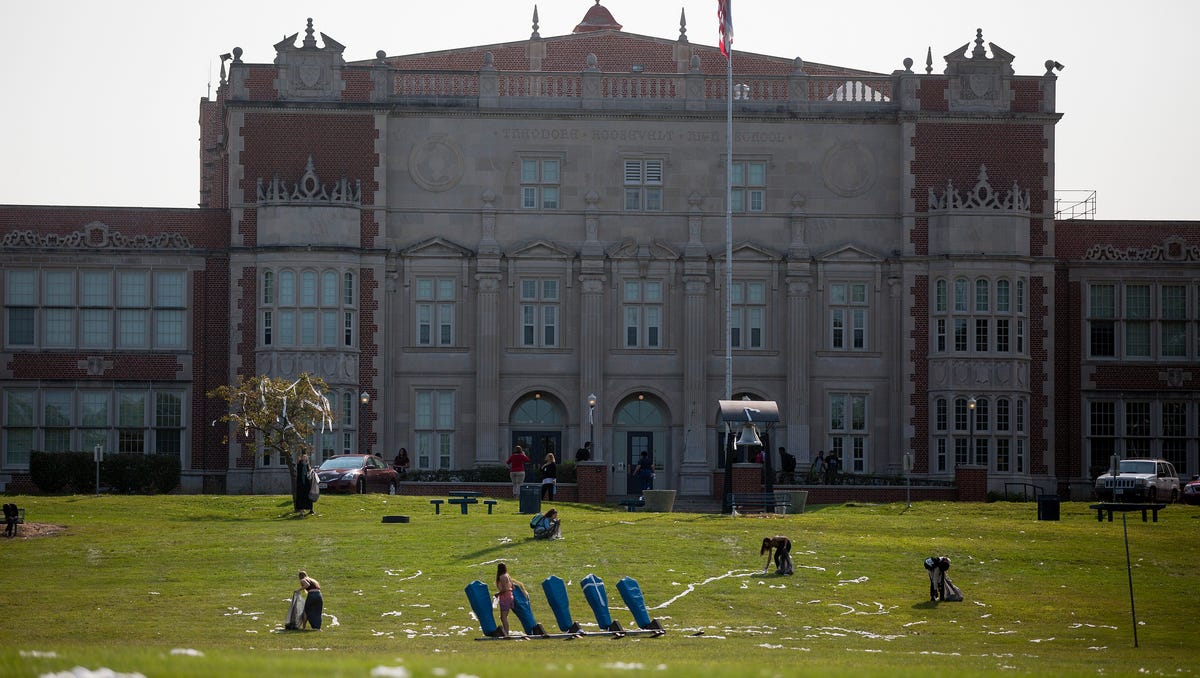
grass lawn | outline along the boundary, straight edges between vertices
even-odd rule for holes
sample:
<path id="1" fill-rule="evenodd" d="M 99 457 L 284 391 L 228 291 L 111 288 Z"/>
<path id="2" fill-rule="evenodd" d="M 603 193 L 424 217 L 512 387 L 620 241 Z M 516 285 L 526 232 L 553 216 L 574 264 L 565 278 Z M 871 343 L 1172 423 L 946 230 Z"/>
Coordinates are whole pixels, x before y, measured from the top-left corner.
<path id="1" fill-rule="evenodd" d="M 436 517 L 426 497 L 322 496 L 316 516 L 294 517 L 287 498 L 277 496 L 5 497 L 26 509 L 29 523 L 65 527 L 51 536 L 0 540 L 0 676 L 34 676 L 81 667 L 149 676 L 604 676 L 643 673 L 666 676 L 921 675 L 1197 675 L 1200 640 L 1194 617 L 1200 597 L 1200 507 L 1170 506 L 1151 524 L 1130 513 L 1128 527 L 1140 647 L 1134 647 L 1122 520 L 1100 523 L 1084 503 L 1063 503 L 1060 521 L 1037 521 L 1034 503 L 809 506 L 806 514 L 786 517 L 632 513 L 589 505 L 556 503 L 563 518 L 563 541 L 535 541 L 514 500 L 502 500 L 493 516 L 474 506 L 469 516 L 444 510 Z M 639 581 L 651 615 L 668 628 L 667 636 L 482 642 L 463 589 L 476 578 L 492 587 L 499 560 L 529 589 L 534 613 L 547 630 L 558 630 L 539 584 L 550 574 L 567 581 L 573 618 L 595 631 L 595 620 L 577 582 L 591 572 L 605 579 L 613 618 L 634 629 L 615 584 L 626 575 Z M 320 581 L 326 602 L 322 632 L 282 631 L 287 605 L 301 568 Z M 954 561 L 948 575 L 966 594 L 962 603 L 930 603 L 923 559 L 929 555 L 947 555 Z M 795 576 L 764 574 L 760 540 L 778 533 L 794 540 Z M 410 515 L 408 524 L 383 524 L 383 515 Z"/>

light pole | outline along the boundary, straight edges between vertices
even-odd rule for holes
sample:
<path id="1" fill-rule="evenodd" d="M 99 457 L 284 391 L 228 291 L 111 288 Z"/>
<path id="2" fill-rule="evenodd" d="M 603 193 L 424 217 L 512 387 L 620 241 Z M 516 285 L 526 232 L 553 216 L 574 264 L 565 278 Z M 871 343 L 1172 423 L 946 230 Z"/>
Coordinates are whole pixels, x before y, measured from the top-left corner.
<path id="1" fill-rule="evenodd" d="M 911 474 L 914 463 L 914 455 L 912 451 L 909 451 L 903 454 L 903 466 L 906 478 L 906 492 L 907 508 L 911 508 Z"/>
<path id="2" fill-rule="evenodd" d="M 597 402 L 597 397 L 593 392 L 587 396 L 587 400 L 589 408 L 589 438 L 588 442 L 591 442 L 593 447 L 593 455 L 596 447 L 594 439 L 594 412 Z"/>
<path id="3" fill-rule="evenodd" d="M 967 463 L 972 464 L 975 457 L 974 435 L 975 433 L 975 413 L 977 402 L 976 397 L 972 396 L 967 401 L 969 413 L 969 452 L 967 456 Z"/>
<path id="4" fill-rule="evenodd" d="M 103 446 L 97 443 L 94 448 L 94 458 L 96 469 L 96 496 L 99 496 L 100 482 L 100 467 L 103 455 Z"/>
<path id="5" fill-rule="evenodd" d="M 359 431 L 360 453 L 364 454 L 367 453 L 365 449 L 365 433 L 366 413 L 367 407 L 370 401 L 370 396 L 368 392 L 362 391 L 359 397 L 361 406 L 360 410 Z"/>

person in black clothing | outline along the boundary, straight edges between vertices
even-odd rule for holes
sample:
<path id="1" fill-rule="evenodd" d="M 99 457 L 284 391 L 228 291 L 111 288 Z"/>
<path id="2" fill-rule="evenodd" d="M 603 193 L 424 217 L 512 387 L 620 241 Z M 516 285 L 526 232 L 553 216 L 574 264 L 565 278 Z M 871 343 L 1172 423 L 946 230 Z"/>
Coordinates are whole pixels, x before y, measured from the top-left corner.
<path id="1" fill-rule="evenodd" d="M 19 518 L 19 510 L 16 504 L 4 504 L 3 509 L 6 525 L 5 536 L 11 538 L 16 537 L 17 527 L 17 522 Z"/>
<path id="2" fill-rule="evenodd" d="M 588 461 L 592 459 L 592 441 L 586 441 L 584 446 L 578 449 L 575 456 L 575 462 Z"/>
<path id="3" fill-rule="evenodd" d="M 541 477 L 541 498 L 547 500 L 553 500 L 556 490 L 556 485 L 557 467 L 555 457 L 553 453 L 549 453 L 545 455 L 543 464 L 539 469 Z"/>
<path id="4" fill-rule="evenodd" d="M 313 502 L 310 497 L 311 485 L 309 477 L 310 465 L 307 453 L 302 453 L 296 463 L 296 476 L 294 502 L 294 510 L 299 513 L 304 512 L 313 513 Z"/>
<path id="5" fill-rule="evenodd" d="M 797 461 L 795 456 L 787 452 L 784 446 L 780 446 L 778 449 L 781 461 L 781 466 L 780 483 L 795 483 L 795 473 Z"/>

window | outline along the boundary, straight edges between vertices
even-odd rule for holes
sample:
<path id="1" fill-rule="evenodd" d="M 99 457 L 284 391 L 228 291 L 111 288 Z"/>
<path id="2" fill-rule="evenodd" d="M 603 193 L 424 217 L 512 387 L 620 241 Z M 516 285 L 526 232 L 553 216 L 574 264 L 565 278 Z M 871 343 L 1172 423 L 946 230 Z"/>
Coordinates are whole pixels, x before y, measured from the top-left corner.
<path id="1" fill-rule="evenodd" d="M 416 307 L 416 343 L 420 346 L 450 346 L 454 344 L 455 310 L 455 282 L 453 278 L 418 278 L 415 283 Z"/>
<path id="2" fill-rule="evenodd" d="M 661 281 L 628 280 L 624 283 L 623 296 L 624 330 L 624 348 L 662 348 L 663 286 Z"/>
<path id="3" fill-rule="evenodd" d="M 520 281 L 520 345 L 524 347 L 558 347 L 559 286 L 557 279 L 525 278 Z"/>
<path id="4" fill-rule="evenodd" d="M 1094 401 L 1089 403 L 1088 434 L 1088 443 L 1090 448 L 1092 469 L 1090 476 L 1097 475 L 1095 469 L 1108 467 L 1110 458 L 1116 451 L 1116 403 L 1109 401 Z"/>
<path id="5" fill-rule="evenodd" d="M 624 161 L 624 208 L 628 211 L 661 211 L 663 207 L 663 159 L 632 159 Z"/>
<path id="6" fill-rule="evenodd" d="M 1161 404 L 1161 430 L 1162 448 L 1161 457 L 1172 463 L 1178 472 L 1190 478 L 1187 460 L 1187 448 L 1188 408 L 1186 402 L 1178 401 L 1166 401 Z"/>
<path id="7" fill-rule="evenodd" d="M 342 274 L 333 270 L 303 270 L 298 273 L 289 269 L 264 271 L 260 310 L 261 345 L 285 348 L 299 347 L 309 349 L 317 347 L 331 348 L 340 345 L 350 347 L 354 346 L 353 325 L 356 313 L 344 310 L 353 300 L 353 288 L 341 289 L 338 284 L 353 285 L 353 273 Z"/>
<path id="8" fill-rule="evenodd" d="M 1012 280 L 1002 279 L 993 282 L 983 278 L 972 280 L 960 277 L 955 279 L 952 286 L 946 279 L 937 279 L 934 284 L 934 297 L 933 342 L 934 351 L 940 353 L 948 350 L 948 331 L 953 333 L 953 343 L 949 345 L 949 350 L 958 353 L 1008 353 L 1025 354 L 1024 318 L 1013 318 L 1012 310 L 1015 302 L 1017 316 L 1024 314 L 1024 304 L 1020 301 L 1024 283 L 1020 280 L 1016 281 L 1017 294 L 1012 294 Z M 948 288 L 952 290 L 952 297 L 948 297 Z"/>
<path id="9" fill-rule="evenodd" d="M 186 429 L 184 392 L 171 390 L 81 390 L 50 389 L 42 391 L 22 390 L 4 391 L 3 432 L 6 446 L 3 461 L 6 467 L 27 468 L 31 449 L 58 452 L 77 450 L 91 451 L 98 445 L 107 452 L 152 453 L 180 456 L 185 452 L 184 433 Z"/>
<path id="10" fill-rule="evenodd" d="M 829 301 L 830 311 L 830 346 L 832 350 L 851 351 L 861 351 L 866 349 L 867 299 L 867 283 L 833 283 L 829 285 L 830 293 Z"/>
<path id="11" fill-rule="evenodd" d="M 748 161 L 742 160 L 732 162 L 732 177 L 730 198 L 732 212 L 762 212 L 765 207 L 765 181 L 766 161 Z"/>
<path id="12" fill-rule="evenodd" d="M 414 437 L 417 469 L 448 469 L 452 467 L 455 426 L 455 395 L 453 391 L 437 390 L 418 390 L 415 395 Z"/>
<path id="13" fill-rule="evenodd" d="M 764 349 L 764 323 L 766 312 L 766 286 L 764 282 L 735 281 L 729 291 L 731 298 L 731 316 L 729 326 L 731 334 L 731 347 L 741 349 Z"/>
<path id="14" fill-rule="evenodd" d="M 847 394 L 835 393 L 830 395 L 829 406 L 829 442 L 830 450 L 836 453 L 842 461 L 842 467 L 845 471 L 853 473 L 865 473 L 868 465 L 867 404 L 867 396 L 862 394 Z"/>
<path id="15" fill-rule="evenodd" d="M 126 270 L 115 274 L 109 271 L 52 270 L 34 271 L 11 270 L 6 272 L 5 312 L 7 323 L 6 344 L 15 347 L 41 347 L 49 349 L 112 349 L 183 349 L 186 343 L 186 277 L 183 271 L 153 271 Z"/>
<path id="16" fill-rule="evenodd" d="M 560 160 L 554 159 L 525 158 L 520 161 L 521 179 L 522 207 L 526 209 L 539 209 L 550 210 L 559 209 Z"/>
<path id="17" fill-rule="evenodd" d="M 1178 284 L 1131 282 L 1099 282 L 1088 285 L 1088 302 L 1087 315 L 1089 356 L 1093 358 L 1125 358 L 1137 360 L 1156 360 L 1188 357 L 1189 308 L 1188 285 Z M 1200 325 L 1195 331 L 1200 332 Z"/>
<path id="18" fill-rule="evenodd" d="M 1134 401 L 1125 403 L 1124 422 L 1124 449 L 1126 457 L 1151 457 L 1151 403 L 1147 401 Z"/>
<path id="19" fill-rule="evenodd" d="M 5 414 L 4 427 L 5 449 L 4 464 L 8 467 L 27 467 L 30 459 L 30 452 L 34 447 L 35 403 L 35 391 L 6 391 L 5 396 Z"/>

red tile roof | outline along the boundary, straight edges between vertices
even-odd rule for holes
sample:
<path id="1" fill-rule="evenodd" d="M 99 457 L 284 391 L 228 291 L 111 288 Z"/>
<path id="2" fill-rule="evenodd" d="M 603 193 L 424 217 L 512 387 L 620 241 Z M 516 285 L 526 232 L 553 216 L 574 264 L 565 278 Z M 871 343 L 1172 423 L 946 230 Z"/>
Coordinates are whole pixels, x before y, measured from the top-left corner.
<path id="1" fill-rule="evenodd" d="M 495 68 L 502 71 L 530 71 L 528 48 L 532 42 L 539 41 L 545 45 L 545 56 L 540 71 L 578 73 L 585 69 L 587 54 L 596 54 L 598 68 L 604 72 L 617 73 L 633 71 L 633 65 L 640 65 L 646 73 L 678 73 L 673 53 L 678 41 L 633 34 L 611 29 L 600 29 L 560 36 L 390 57 L 385 60 L 392 67 L 407 70 L 445 70 L 476 71 L 483 65 L 485 52 L 493 53 Z M 737 74 L 754 75 L 787 75 L 793 71 L 793 58 L 763 55 L 734 50 L 734 69 Z M 723 75 L 726 71 L 726 61 L 717 47 L 686 43 L 689 55 L 699 55 L 701 72 L 708 75 Z M 803 68 L 806 74 L 817 76 L 834 75 L 883 75 L 878 73 L 805 61 Z M 360 65 L 370 65 L 371 61 L 361 61 Z"/>
<path id="2" fill-rule="evenodd" d="M 617 23 L 611 13 L 605 8 L 599 4 L 599 0 L 596 0 L 596 4 L 589 8 L 582 21 L 575 27 L 574 32 L 577 33 L 608 29 L 619 30 L 622 28 L 622 24 Z"/>

